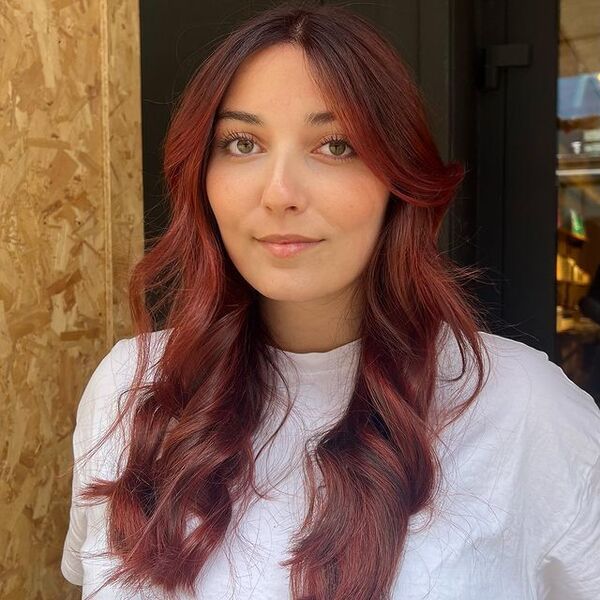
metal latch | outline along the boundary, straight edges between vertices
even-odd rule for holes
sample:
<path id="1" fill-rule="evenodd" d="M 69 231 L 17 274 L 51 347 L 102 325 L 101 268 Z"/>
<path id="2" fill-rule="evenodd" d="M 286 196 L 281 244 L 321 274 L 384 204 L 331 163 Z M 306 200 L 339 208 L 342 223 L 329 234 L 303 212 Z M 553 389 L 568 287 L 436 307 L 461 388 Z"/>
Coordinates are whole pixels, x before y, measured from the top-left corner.
<path id="1" fill-rule="evenodd" d="M 496 89 L 498 87 L 499 71 L 500 68 L 530 66 L 531 44 L 499 44 L 489 46 L 484 48 L 484 90 Z"/>

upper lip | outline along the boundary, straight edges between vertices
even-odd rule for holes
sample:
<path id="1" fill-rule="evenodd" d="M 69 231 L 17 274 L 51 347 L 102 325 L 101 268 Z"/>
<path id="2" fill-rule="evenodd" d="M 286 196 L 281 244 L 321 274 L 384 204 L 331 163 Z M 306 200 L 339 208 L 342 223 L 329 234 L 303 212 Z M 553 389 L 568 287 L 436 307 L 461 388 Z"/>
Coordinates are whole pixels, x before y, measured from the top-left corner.
<path id="1" fill-rule="evenodd" d="M 261 241 L 279 243 L 307 242 L 316 242 L 321 240 L 300 235 L 296 234 L 288 234 L 282 235 L 275 234 L 257 238 Z"/>

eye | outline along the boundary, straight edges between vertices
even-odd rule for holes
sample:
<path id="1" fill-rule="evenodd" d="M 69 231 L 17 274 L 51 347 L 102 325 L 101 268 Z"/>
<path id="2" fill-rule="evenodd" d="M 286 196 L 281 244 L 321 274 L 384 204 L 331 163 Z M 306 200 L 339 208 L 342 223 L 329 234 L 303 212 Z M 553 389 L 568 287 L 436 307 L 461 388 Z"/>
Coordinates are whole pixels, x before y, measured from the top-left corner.
<path id="1" fill-rule="evenodd" d="M 236 157 L 249 156 L 253 154 L 252 151 L 254 145 L 258 143 L 254 137 L 250 134 L 238 132 L 227 132 L 215 143 L 218 149 L 228 155 Z M 338 162 L 349 160 L 357 155 L 355 151 L 346 139 L 337 134 L 333 134 L 320 142 L 319 148 L 326 146 L 330 150 L 331 154 L 324 153 L 324 155 Z M 237 149 L 240 153 L 232 152 L 230 146 Z M 349 149 L 351 151 L 344 155 L 344 151 Z M 239 142 L 236 145 L 232 146 L 233 141 Z"/>
<path id="2" fill-rule="evenodd" d="M 225 152 L 225 154 L 230 154 L 234 156 L 241 156 L 250 155 L 251 151 L 248 150 L 249 146 L 256 144 L 256 140 L 251 135 L 235 132 L 226 132 L 217 142 L 217 147 L 221 150 Z M 242 152 L 238 154 L 229 151 L 228 147 L 231 145 L 234 140 L 240 142 L 235 147 Z"/>
<path id="3" fill-rule="evenodd" d="M 321 145 L 330 148 L 336 148 L 332 155 L 327 155 L 338 161 L 344 161 L 353 158 L 356 154 L 354 150 L 347 140 L 341 136 L 335 134 L 321 141 Z M 350 153 L 344 156 L 343 153 L 345 149 L 350 149 Z"/>

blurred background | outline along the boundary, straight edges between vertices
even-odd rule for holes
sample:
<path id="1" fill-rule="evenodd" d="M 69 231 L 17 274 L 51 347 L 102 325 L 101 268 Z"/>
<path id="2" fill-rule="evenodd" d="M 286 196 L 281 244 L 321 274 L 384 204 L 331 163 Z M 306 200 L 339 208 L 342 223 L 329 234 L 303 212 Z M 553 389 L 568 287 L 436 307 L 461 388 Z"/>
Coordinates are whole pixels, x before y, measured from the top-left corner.
<path id="1" fill-rule="evenodd" d="M 97 363 L 117 340 L 131 335 L 126 283 L 132 266 L 143 253 L 148 240 L 164 230 L 168 216 L 160 170 L 161 145 L 174 100 L 198 65 L 233 26 L 277 1 L 117 0 L 2 0 L 0 11 L 0 402 L 2 441 L 0 456 L 0 597 L 7 600 L 77 598 L 81 592 L 63 580 L 59 567 L 70 504 L 71 437 L 79 395 Z M 435 0 L 382 0 L 342 3 L 370 20 L 388 37 L 408 63 L 425 95 L 431 125 L 443 158 L 463 160 L 468 170 L 465 182 L 444 226 L 439 248 L 458 262 L 487 268 L 487 277 L 473 290 L 484 303 L 491 330 L 544 351 L 600 403 L 600 0 Z"/>

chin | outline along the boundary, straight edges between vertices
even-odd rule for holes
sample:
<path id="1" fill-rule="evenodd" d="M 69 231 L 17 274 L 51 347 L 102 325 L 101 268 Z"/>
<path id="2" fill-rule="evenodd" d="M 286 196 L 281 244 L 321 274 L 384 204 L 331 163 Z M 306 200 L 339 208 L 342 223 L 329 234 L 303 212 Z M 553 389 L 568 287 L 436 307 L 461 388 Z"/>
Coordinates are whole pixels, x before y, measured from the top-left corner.
<path id="1" fill-rule="evenodd" d="M 282 285 L 275 285 L 271 282 L 269 285 L 259 286 L 252 286 L 265 298 L 273 301 L 284 302 L 304 302 L 318 299 L 323 294 L 319 294 L 316 290 L 303 288 L 292 285 L 285 289 Z"/>

